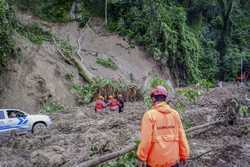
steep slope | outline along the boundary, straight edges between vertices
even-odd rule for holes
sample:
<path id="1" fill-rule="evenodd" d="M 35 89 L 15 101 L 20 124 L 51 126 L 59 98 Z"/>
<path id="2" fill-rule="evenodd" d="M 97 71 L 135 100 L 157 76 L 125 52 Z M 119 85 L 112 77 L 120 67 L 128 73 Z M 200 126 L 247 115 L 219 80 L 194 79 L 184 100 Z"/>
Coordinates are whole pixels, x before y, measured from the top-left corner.
<path id="1" fill-rule="evenodd" d="M 161 74 L 166 79 L 170 78 L 169 72 L 167 71 L 163 74 L 151 57 L 147 55 L 143 49 L 137 46 L 131 46 L 127 40 L 115 34 L 107 32 L 105 29 L 103 20 L 99 18 L 92 18 L 87 24 L 84 28 L 79 28 L 79 24 L 75 22 L 65 23 L 50 23 L 42 21 L 35 17 L 22 13 L 18 13 L 18 17 L 22 22 L 27 23 L 37 22 L 46 29 L 50 31 L 58 37 L 63 40 L 65 40 L 71 44 L 75 49 L 79 56 L 79 60 L 85 65 L 90 72 L 97 76 L 113 79 L 123 79 L 128 81 L 132 81 L 142 86 L 144 82 L 147 77 L 151 77 L 155 74 Z M 118 66 L 118 70 L 114 70 L 98 65 L 96 62 L 97 58 L 110 58 Z"/>
<path id="2" fill-rule="evenodd" d="M 72 66 L 64 62 L 60 56 L 56 52 L 54 46 L 48 43 L 45 43 L 41 45 L 36 45 L 32 43 L 28 40 L 20 36 L 17 36 L 17 42 L 18 47 L 22 49 L 22 57 L 19 58 L 20 62 L 13 60 L 9 65 L 9 70 L 1 76 L 0 84 L 1 92 L 0 104 L 1 108 L 3 107 L 14 108 L 19 108 L 29 112 L 37 112 L 43 103 L 44 104 L 50 98 L 64 105 L 69 106 L 73 106 L 76 104 L 74 95 L 70 92 L 70 85 L 74 82 L 80 82 L 77 70 Z M 70 81 L 66 79 L 66 75 L 70 75 L 69 74 L 73 76 L 74 80 Z"/>
<path id="3" fill-rule="evenodd" d="M 148 57 L 142 48 L 136 46 L 131 47 L 129 42 L 115 34 L 108 33 L 103 26 L 103 20 L 94 17 L 83 29 L 79 28 L 77 22 L 64 23 L 51 23 L 43 21 L 38 18 L 31 15 L 18 12 L 16 17 L 23 25 L 29 25 L 36 23 L 44 29 L 48 30 L 57 38 L 65 42 L 73 48 L 73 52 L 76 59 L 91 73 L 95 76 L 117 80 L 120 79 L 137 84 L 139 87 L 143 87 L 147 80 L 157 74 L 164 75 L 152 59 Z M 20 35 L 16 35 L 16 42 L 21 51 L 20 63 L 12 61 L 9 66 L 9 71 L 4 74 L 1 78 L 0 85 L 2 98 L 0 100 L 0 106 L 4 107 L 19 108 L 31 112 L 37 112 L 42 104 L 46 103 L 49 98 L 65 106 L 76 106 L 75 96 L 71 93 L 71 86 L 75 83 L 82 83 L 81 79 L 76 68 L 66 63 L 62 57 L 57 51 L 53 42 L 44 42 L 40 45 L 34 44 Z M 118 66 L 117 70 L 110 69 L 96 63 L 97 58 L 109 58 Z M 163 76 L 169 76 L 167 73 Z M 70 76 L 71 80 L 66 76 Z"/>

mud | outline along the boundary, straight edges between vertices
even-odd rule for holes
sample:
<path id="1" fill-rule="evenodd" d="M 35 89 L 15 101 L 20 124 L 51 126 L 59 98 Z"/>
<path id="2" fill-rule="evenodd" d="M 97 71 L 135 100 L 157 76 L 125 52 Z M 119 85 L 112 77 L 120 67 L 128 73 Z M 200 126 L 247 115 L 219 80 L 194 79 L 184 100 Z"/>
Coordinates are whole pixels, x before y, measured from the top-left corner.
<path id="1" fill-rule="evenodd" d="M 8 166 L 12 167 L 23 166 L 52 166 L 50 167 L 60 166 L 69 167 L 94 157 L 115 151 L 120 149 L 136 140 L 138 136 L 140 120 L 146 108 L 142 108 L 143 104 L 139 102 L 140 103 L 127 103 L 124 113 L 94 113 L 93 104 L 84 108 L 69 109 L 66 113 L 51 114 L 54 124 L 51 130 L 42 135 L 35 136 L 31 135 L 20 136 L 16 138 L 10 138 L 1 142 L 0 166 Z M 23 162 L 20 164 L 17 162 Z"/>
<path id="2" fill-rule="evenodd" d="M 139 138 L 139 134 L 140 121 L 146 109 L 141 101 L 134 103 L 126 103 L 125 113 L 94 113 L 93 108 L 93 104 L 82 108 L 69 108 L 63 113 L 59 113 L 51 114 L 54 124 L 50 131 L 36 136 L 32 135 L 19 136 L 15 138 L 8 137 L 1 141 L 0 154 L 0 166 L 17 167 L 25 166 L 26 167 L 32 166 L 47 167 L 69 167 L 98 156 L 113 152 L 127 146 Z M 194 167 L 198 166 L 239 167 L 250 165 L 250 138 L 249 127 L 243 126 L 242 121 L 232 126 L 227 124 L 217 125 L 199 133 L 193 133 L 189 135 L 189 141 L 192 152 L 191 158 L 188 162 L 188 166 Z M 192 115 L 194 123 L 199 118 L 203 108 L 197 104 L 192 111 L 186 112 Z M 206 95 L 209 101 L 209 94 L 215 90 L 219 94 L 224 93 L 224 90 L 216 88 Z M 207 112 L 212 111 L 209 109 L 215 109 L 214 113 L 220 111 L 212 107 L 214 105 L 207 105 Z M 206 122 L 206 118 L 198 123 Z M 183 118 L 187 119 L 184 113 Z M 231 92 L 231 88 L 226 90 Z M 232 91 L 236 91 L 237 87 Z M 216 96 L 212 93 L 212 97 Z M 234 95 L 240 96 L 238 93 Z"/>

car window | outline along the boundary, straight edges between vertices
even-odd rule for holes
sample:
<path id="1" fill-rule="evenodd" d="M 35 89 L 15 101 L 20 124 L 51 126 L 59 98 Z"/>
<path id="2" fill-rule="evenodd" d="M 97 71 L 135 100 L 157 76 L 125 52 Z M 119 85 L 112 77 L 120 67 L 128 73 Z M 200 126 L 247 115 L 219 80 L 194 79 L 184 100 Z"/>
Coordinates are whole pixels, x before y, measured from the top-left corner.
<path id="1" fill-rule="evenodd" d="M 17 111 L 16 112 L 16 117 L 25 117 L 25 114 L 23 112 Z"/>
<path id="2" fill-rule="evenodd" d="M 0 111 L 0 119 L 5 119 L 5 116 L 3 111 Z"/>
<path id="3" fill-rule="evenodd" d="M 16 112 L 18 111 L 14 110 L 8 110 L 7 112 L 8 118 L 16 118 L 17 116 Z"/>

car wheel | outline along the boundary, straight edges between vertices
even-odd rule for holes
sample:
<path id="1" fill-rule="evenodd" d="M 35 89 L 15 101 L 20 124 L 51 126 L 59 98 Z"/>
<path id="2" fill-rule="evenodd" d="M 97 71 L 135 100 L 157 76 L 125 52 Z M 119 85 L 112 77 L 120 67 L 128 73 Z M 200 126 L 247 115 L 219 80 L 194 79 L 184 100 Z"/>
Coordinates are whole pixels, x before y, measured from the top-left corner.
<path id="1" fill-rule="evenodd" d="M 32 130 L 33 134 L 40 134 L 45 132 L 47 128 L 46 124 L 42 123 L 37 123 L 33 126 Z"/>

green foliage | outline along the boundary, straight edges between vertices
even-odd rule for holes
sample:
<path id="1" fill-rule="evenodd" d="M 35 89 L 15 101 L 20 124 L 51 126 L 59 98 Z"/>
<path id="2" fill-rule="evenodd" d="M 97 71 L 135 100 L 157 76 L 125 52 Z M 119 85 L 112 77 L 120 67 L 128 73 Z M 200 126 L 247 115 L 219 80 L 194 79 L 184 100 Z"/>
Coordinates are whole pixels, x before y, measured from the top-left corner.
<path id="1" fill-rule="evenodd" d="M 24 25 L 20 23 L 17 23 L 16 25 L 16 29 L 18 33 L 30 40 L 32 42 L 37 44 L 41 44 L 45 41 L 49 41 L 48 42 L 52 41 L 52 34 L 49 32 L 44 30 L 36 23 L 34 23 L 30 25 Z"/>
<path id="2" fill-rule="evenodd" d="M 100 90 L 108 86 L 109 88 L 110 86 L 112 92 L 102 92 L 100 93 L 104 93 L 107 95 L 113 95 L 113 93 L 126 92 L 127 90 L 127 85 L 124 83 L 120 81 L 117 81 L 108 79 L 96 78 L 94 82 L 95 83 L 80 85 L 73 85 L 72 88 L 73 92 L 77 93 L 82 99 L 82 101 L 85 105 L 86 104 L 90 103 L 99 92 Z"/>
<path id="3" fill-rule="evenodd" d="M 182 113 L 185 112 L 186 108 L 186 106 L 180 101 L 178 101 L 175 106 L 175 108 L 178 112 Z"/>
<path id="4" fill-rule="evenodd" d="M 178 94 L 183 96 L 187 98 L 190 102 L 195 103 L 200 95 L 199 91 L 195 90 L 192 88 L 180 88 L 182 89 L 178 89 L 177 92 Z"/>
<path id="5" fill-rule="evenodd" d="M 7 0 L 0 0 L 0 73 L 3 67 L 5 67 L 9 59 L 14 53 L 14 49 L 15 43 L 13 39 L 13 35 L 14 25 L 15 18 L 14 13 L 12 9 L 6 1 Z"/>
<path id="6" fill-rule="evenodd" d="M 49 101 L 43 105 L 40 111 L 42 112 L 49 113 L 61 112 L 64 111 L 64 107 L 60 104 L 56 102 L 52 101 Z"/>
<path id="7" fill-rule="evenodd" d="M 73 73 L 66 73 L 65 75 L 65 79 L 69 81 L 73 81 L 74 76 Z"/>
<path id="8" fill-rule="evenodd" d="M 152 101 L 150 95 L 149 97 L 149 92 L 154 88 L 160 85 L 163 86 L 169 91 L 171 90 L 170 86 L 167 84 L 166 80 L 161 79 L 159 76 L 156 76 L 150 80 L 149 87 L 147 88 L 146 89 L 144 93 L 144 102 L 148 109 L 150 109 L 152 106 Z"/>
<path id="9" fill-rule="evenodd" d="M 66 22 L 70 20 L 70 16 L 69 15 L 73 0 L 16 0 L 15 2 L 19 8 L 23 10 L 27 10 L 31 11 L 34 15 L 41 17 L 42 19 L 54 22 Z"/>
<path id="10" fill-rule="evenodd" d="M 182 120 L 184 128 L 187 129 L 191 128 L 192 126 L 192 121 L 191 120 L 186 118 L 187 119 L 184 119 Z"/>
<path id="11" fill-rule="evenodd" d="M 65 56 L 69 58 L 70 57 L 72 56 L 74 52 L 74 48 L 72 46 L 68 41 L 62 40 L 57 39 L 56 42 L 58 43 L 59 47 L 62 51 Z"/>
<path id="12" fill-rule="evenodd" d="M 122 35 L 125 35 L 133 39 L 140 44 L 144 45 L 151 54 L 155 60 L 159 62 L 163 66 L 168 65 L 175 78 L 179 78 L 186 81 L 195 82 L 200 78 L 200 72 L 198 66 L 199 59 L 202 52 L 202 49 L 197 38 L 186 24 L 186 14 L 183 8 L 166 4 L 163 2 L 159 2 L 152 4 L 147 3 L 142 7 L 138 1 L 123 3 L 120 0 L 115 2 L 111 2 L 110 7 L 110 11 L 115 11 L 110 14 L 111 19 L 109 29 L 117 31 Z"/>
<path id="13" fill-rule="evenodd" d="M 97 88 L 95 84 L 94 85 L 90 84 L 86 84 L 84 85 L 74 85 L 72 86 L 72 90 L 78 94 L 79 94 L 79 95 L 82 99 L 83 103 L 86 104 L 90 103 L 92 101 L 97 90 Z"/>
<path id="14" fill-rule="evenodd" d="M 240 110 L 240 115 L 244 117 L 248 117 L 250 114 L 250 110 L 248 106 L 242 105 L 241 104 L 240 108 L 239 112 Z"/>
<path id="15" fill-rule="evenodd" d="M 199 81 L 198 84 L 200 88 L 205 89 L 208 91 L 210 87 L 211 88 L 215 87 L 215 86 L 214 82 L 213 82 L 209 80 L 203 79 Z"/>
<path id="16" fill-rule="evenodd" d="M 100 165 L 100 167 L 135 167 L 137 164 L 136 152 L 135 151 L 131 151 L 133 152 L 130 152 L 126 154 L 123 156 L 122 156 L 115 160 L 103 165 Z"/>
<path id="17" fill-rule="evenodd" d="M 96 60 L 96 63 L 101 65 L 107 68 L 112 68 L 110 69 L 117 70 L 118 68 L 118 67 L 113 61 L 111 58 L 99 58 L 99 56 Z"/>

